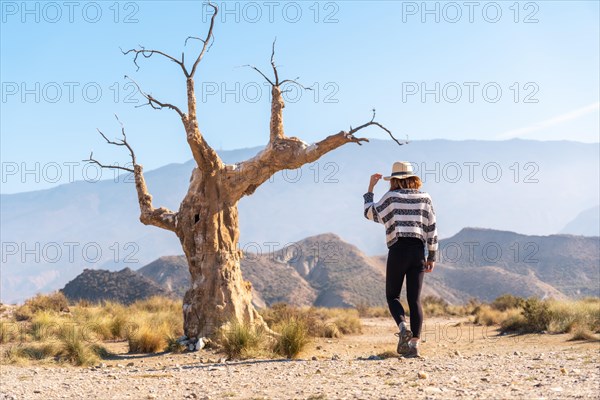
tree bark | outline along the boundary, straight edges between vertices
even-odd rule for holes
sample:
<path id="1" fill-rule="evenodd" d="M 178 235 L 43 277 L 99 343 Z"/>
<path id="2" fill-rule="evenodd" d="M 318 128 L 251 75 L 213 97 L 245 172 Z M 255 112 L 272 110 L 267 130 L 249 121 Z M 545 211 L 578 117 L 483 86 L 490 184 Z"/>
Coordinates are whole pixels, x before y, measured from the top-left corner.
<path id="1" fill-rule="evenodd" d="M 187 259 L 191 276 L 191 286 L 184 296 L 183 302 L 185 335 L 189 338 L 212 337 L 231 320 L 266 327 L 264 321 L 252 305 L 252 287 L 250 282 L 243 280 L 240 265 L 243 254 L 239 247 L 238 201 L 229 189 L 229 185 L 223 185 L 223 171 L 210 175 L 202 172 L 199 168 L 194 168 L 189 189 L 179 209 L 179 228 L 177 232 Z"/>

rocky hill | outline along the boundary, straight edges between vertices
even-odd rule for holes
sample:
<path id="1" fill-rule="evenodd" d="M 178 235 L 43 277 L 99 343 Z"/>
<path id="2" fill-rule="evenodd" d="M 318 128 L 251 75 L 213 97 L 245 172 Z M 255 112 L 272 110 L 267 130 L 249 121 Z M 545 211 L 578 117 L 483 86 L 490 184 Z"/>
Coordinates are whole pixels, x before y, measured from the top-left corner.
<path id="1" fill-rule="evenodd" d="M 71 281 L 61 290 L 69 300 L 77 301 L 80 300 L 85 300 L 96 303 L 105 300 L 112 300 L 127 304 L 156 295 L 167 296 L 171 296 L 174 294 L 164 287 L 128 268 L 114 272 L 103 270 L 99 270 L 85 269 L 81 274 Z"/>

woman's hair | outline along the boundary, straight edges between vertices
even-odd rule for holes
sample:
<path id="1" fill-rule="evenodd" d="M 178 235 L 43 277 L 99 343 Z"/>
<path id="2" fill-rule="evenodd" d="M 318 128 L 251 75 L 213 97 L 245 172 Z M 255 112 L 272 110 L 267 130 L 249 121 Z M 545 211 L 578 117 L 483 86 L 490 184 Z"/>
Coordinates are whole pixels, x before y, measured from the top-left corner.
<path id="1" fill-rule="evenodd" d="M 403 179 L 390 179 L 390 190 L 403 189 L 418 189 L 422 186 L 422 182 L 418 176 L 414 176 Z"/>

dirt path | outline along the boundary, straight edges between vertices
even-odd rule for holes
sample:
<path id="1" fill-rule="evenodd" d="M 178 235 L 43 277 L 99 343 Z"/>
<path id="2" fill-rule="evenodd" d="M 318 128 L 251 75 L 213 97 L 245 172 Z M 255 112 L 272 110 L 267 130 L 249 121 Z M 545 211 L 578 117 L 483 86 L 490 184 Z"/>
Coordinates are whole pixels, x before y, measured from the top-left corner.
<path id="1" fill-rule="evenodd" d="M 428 319 L 424 328 L 423 359 L 377 358 L 378 354 L 395 349 L 394 323 L 387 319 L 363 319 L 363 335 L 346 336 L 340 339 L 318 339 L 310 344 L 299 360 L 254 360 L 219 362 L 220 355 L 205 350 L 185 354 L 129 355 L 124 343 L 111 344 L 110 349 L 118 353 L 118 359 L 105 361 L 99 368 L 41 366 L 20 367 L 1 365 L 1 399 L 250 399 L 394 399 L 398 398 L 465 399 L 526 399 L 599 398 L 600 380 L 600 342 L 568 342 L 569 335 L 550 335 L 496 336 L 495 330 L 460 323 L 459 319 L 438 319 Z"/>

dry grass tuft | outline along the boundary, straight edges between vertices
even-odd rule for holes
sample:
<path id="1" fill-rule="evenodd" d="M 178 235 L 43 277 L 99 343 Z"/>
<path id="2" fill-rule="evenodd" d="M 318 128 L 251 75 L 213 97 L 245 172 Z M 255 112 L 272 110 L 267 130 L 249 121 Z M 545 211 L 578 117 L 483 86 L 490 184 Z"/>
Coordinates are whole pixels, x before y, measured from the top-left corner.
<path id="1" fill-rule="evenodd" d="M 281 334 L 276 339 L 273 349 L 275 353 L 291 359 L 296 358 L 299 354 L 309 342 L 309 335 L 308 330 L 303 320 L 291 317 L 290 319 L 281 322 L 275 329 Z"/>

